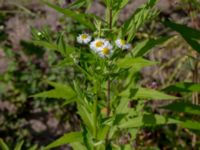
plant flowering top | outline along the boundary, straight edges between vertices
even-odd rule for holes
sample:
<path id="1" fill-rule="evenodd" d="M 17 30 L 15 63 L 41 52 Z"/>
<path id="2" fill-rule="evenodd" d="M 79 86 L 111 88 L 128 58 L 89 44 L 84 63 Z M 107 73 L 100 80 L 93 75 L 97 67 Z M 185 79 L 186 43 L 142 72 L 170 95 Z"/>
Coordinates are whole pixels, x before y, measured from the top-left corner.
<path id="1" fill-rule="evenodd" d="M 127 43 L 125 40 L 121 39 L 117 39 L 115 42 L 115 43 L 117 46 L 119 48 L 123 50 L 127 50 L 131 49 L 132 45 L 131 47 L 131 44 Z"/>
<path id="2" fill-rule="evenodd" d="M 77 38 L 77 42 L 81 44 L 88 44 L 91 40 L 91 36 L 89 34 L 83 33 L 85 34 L 80 34 Z"/>

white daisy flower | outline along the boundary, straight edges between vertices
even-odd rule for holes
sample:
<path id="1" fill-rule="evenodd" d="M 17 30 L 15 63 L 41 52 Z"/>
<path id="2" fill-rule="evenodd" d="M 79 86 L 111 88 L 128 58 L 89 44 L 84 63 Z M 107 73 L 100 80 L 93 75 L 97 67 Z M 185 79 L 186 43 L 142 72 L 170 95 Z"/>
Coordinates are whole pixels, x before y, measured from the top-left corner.
<path id="1" fill-rule="evenodd" d="M 101 57 L 105 58 L 106 57 L 110 57 L 113 53 L 113 46 L 108 42 L 109 43 L 105 43 L 107 44 L 99 50 L 98 53 L 100 56 Z"/>
<path id="2" fill-rule="evenodd" d="M 85 34 L 80 34 L 77 38 L 77 42 L 81 44 L 88 44 L 91 40 L 91 36 L 89 34 L 83 33 Z"/>
<path id="3" fill-rule="evenodd" d="M 122 39 L 117 39 L 115 42 L 118 48 L 120 48 L 124 50 L 128 50 L 131 49 L 132 46 L 130 45 L 132 44 L 126 43 L 126 41 Z"/>
<path id="4" fill-rule="evenodd" d="M 94 52 L 98 52 L 99 51 L 109 43 L 107 40 L 101 38 L 97 38 L 99 39 L 96 39 L 90 43 L 90 47 Z"/>

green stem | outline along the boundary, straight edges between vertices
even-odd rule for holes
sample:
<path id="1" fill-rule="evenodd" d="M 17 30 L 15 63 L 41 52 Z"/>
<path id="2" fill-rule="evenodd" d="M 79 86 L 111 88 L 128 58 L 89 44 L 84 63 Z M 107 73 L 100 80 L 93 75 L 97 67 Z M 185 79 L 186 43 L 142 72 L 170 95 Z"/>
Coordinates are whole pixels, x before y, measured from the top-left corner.
<path id="1" fill-rule="evenodd" d="M 110 78 L 108 75 L 107 86 L 107 96 L 106 101 L 107 105 L 106 103 L 107 111 L 106 116 L 109 117 L 110 117 L 111 110 L 110 97 L 111 83 Z M 106 135 L 105 144 L 106 150 L 111 148 L 109 148 L 110 142 L 109 135 L 110 129 L 109 129 Z M 112 31 L 112 8 L 110 8 L 109 11 L 109 27 L 111 33 Z M 110 69 L 108 66 L 108 71 L 110 71 Z"/>
<path id="2" fill-rule="evenodd" d="M 94 125 L 94 138 L 96 142 L 97 139 L 97 135 L 98 131 L 96 130 L 98 130 L 97 123 L 98 119 L 97 121 L 98 113 L 98 80 L 95 84 L 95 94 L 96 94 L 93 106 L 94 112 L 94 117 L 93 115 L 94 119 L 93 117 Z M 94 150 L 98 149 L 96 148 L 98 147 L 94 146 Z"/>
<path id="3" fill-rule="evenodd" d="M 110 115 L 111 110 L 110 109 L 110 79 L 108 79 L 107 84 L 107 101 L 106 99 L 107 103 L 107 117 L 111 116 Z"/>
<path id="4" fill-rule="evenodd" d="M 96 98 L 94 101 L 94 134 L 95 140 L 97 137 L 97 105 L 98 101 Z"/>

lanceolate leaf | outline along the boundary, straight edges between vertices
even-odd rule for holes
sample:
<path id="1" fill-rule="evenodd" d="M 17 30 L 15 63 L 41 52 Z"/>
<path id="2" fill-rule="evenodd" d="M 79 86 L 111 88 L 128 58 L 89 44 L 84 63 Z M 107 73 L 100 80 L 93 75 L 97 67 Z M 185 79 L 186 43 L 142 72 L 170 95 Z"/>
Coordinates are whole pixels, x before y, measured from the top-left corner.
<path id="1" fill-rule="evenodd" d="M 6 143 L 3 141 L 4 140 L 0 138 L 0 148 L 3 150 L 10 150 Z"/>
<path id="2" fill-rule="evenodd" d="M 82 142 L 83 142 L 83 137 L 81 132 L 70 132 L 72 133 L 68 133 L 64 135 L 50 144 L 45 147 L 44 150 L 52 149 L 53 148 L 63 145 L 71 143 Z"/>
<path id="3" fill-rule="evenodd" d="M 198 41 L 200 38 L 200 31 L 186 26 L 184 25 L 174 23 L 170 21 L 166 21 L 162 23 L 164 24 L 164 25 L 171 28 L 172 29 L 178 32 L 186 41 L 193 49 L 200 53 L 200 43 Z"/>
<path id="4" fill-rule="evenodd" d="M 180 102 L 175 102 L 163 107 L 160 108 L 168 109 L 173 111 L 186 113 L 196 115 L 200 115 L 200 106 L 191 104 L 191 103 L 182 102 L 178 101 Z"/>
<path id="5" fill-rule="evenodd" d="M 73 149 L 74 150 L 87 150 L 87 148 L 82 144 L 77 142 L 75 143 L 70 143 L 70 145 Z"/>
<path id="6" fill-rule="evenodd" d="M 194 130 L 199 130 L 200 132 L 200 122 L 199 122 L 192 120 L 184 120 L 186 121 L 182 121 L 180 124 L 180 126 L 184 128 L 188 128 Z"/>
<path id="7" fill-rule="evenodd" d="M 88 17 L 89 15 L 87 16 L 86 14 L 82 14 L 74 11 L 72 11 L 68 9 L 64 9 L 50 3 L 46 1 L 44 2 L 50 7 L 61 13 L 62 13 L 68 17 L 69 17 L 75 20 L 84 25 L 92 30 L 96 29 L 95 28 L 94 24 L 92 23 Z"/>
<path id="8" fill-rule="evenodd" d="M 133 55 L 136 57 L 140 57 L 143 56 L 153 48 L 157 45 L 161 44 L 165 42 L 172 37 L 170 36 L 166 36 L 168 37 L 163 37 L 156 39 L 148 39 L 141 42 L 136 45 L 136 47 L 131 51 L 133 51 Z"/>
<path id="9" fill-rule="evenodd" d="M 60 99 L 61 97 L 61 99 L 70 100 L 70 103 L 72 99 L 76 97 L 76 93 L 74 91 L 70 86 L 62 84 L 51 82 L 49 82 L 50 85 L 54 87 L 54 89 L 40 93 L 33 95 L 33 97 L 37 97 L 52 98 L 56 98 Z"/>
<path id="10" fill-rule="evenodd" d="M 185 82 L 181 83 L 177 83 L 173 85 L 171 85 L 163 89 L 163 91 L 170 92 L 200 92 L 200 84 L 194 83 Z"/>
<path id="11" fill-rule="evenodd" d="M 131 67 L 135 70 L 139 70 L 143 68 L 149 66 L 157 64 L 155 63 L 157 62 L 153 62 L 140 57 L 136 58 L 132 58 L 128 57 L 129 58 L 126 58 L 119 60 L 117 65 L 119 66 L 117 67 L 123 68 L 127 68 Z"/>
<path id="12" fill-rule="evenodd" d="M 143 88 L 139 88 L 136 92 L 135 97 L 134 95 L 133 99 L 146 99 L 161 100 L 172 100 L 177 99 L 177 97 L 165 94 L 165 93 L 151 89 Z"/>
<path id="13" fill-rule="evenodd" d="M 15 147 L 14 150 L 22 150 L 22 148 L 24 141 L 20 141 L 22 142 L 18 142 Z"/>
<path id="14" fill-rule="evenodd" d="M 185 25 L 174 23 L 168 20 L 166 21 L 164 21 L 163 24 L 168 27 L 169 27 L 174 30 L 181 34 L 181 35 L 185 35 L 186 37 L 186 35 L 191 38 L 198 39 L 200 39 L 200 31 L 192 28 L 188 27 Z"/>
<path id="15" fill-rule="evenodd" d="M 129 120 L 125 122 L 120 125 L 119 124 L 119 128 L 123 129 L 130 128 L 136 128 L 143 127 L 154 126 L 168 124 L 176 124 L 180 122 L 174 119 L 170 118 L 169 118 L 159 115 L 148 114 L 144 114 L 143 116 L 136 117 Z"/>
<path id="16" fill-rule="evenodd" d="M 78 105 L 78 112 L 81 117 L 81 119 L 82 119 L 84 123 L 87 127 L 91 134 L 92 132 L 93 134 L 94 129 L 93 126 L 94 128 L 93 119 L 93 113 L 87 109 L 87 108 L 82 105 Z"/>
<path id="17" fill-rule="evenodd" d="M 53 50 L 57 50 L 57 48 L 56 44 L 51 43 L 44 41 L 33 41 L 34 44 L 45 48 Z"/>
<path id="18" fill-rule="evenodd" d="M 144 88 L 140 88 L 136 89 L 133 89 L 129 91 L 125 91 L 120 94 L 122 96 L 124 96 L 134 100 L 142 99 L 143 100 L 173 100 L 178 99 L 178 98 L 174 96 L 168 95 L 162 92 L 156 90 Z"/>

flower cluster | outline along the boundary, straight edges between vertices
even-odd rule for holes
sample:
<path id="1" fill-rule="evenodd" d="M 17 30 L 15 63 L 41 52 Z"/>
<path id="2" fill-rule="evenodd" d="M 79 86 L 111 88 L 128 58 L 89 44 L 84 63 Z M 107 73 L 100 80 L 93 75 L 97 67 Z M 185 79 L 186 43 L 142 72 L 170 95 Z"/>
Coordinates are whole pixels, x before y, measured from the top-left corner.
<path id="1" fill-rule="evenodd" d="M 88 34 L 84 33 L 85 34 L 80 34 L 77 38 L 77 42 L 81 44 L 89 44 L 90 42 L 90 49 L 94 51 L 96 53 L 101 57 L 105 58 L 106 57 L 110 57 L 113 53 L 113 47 L 111 43 L 107 40 L 102 38 L 97 38 L 95 39 L 91 42 L 92 37 Z M 126 42 L 126 41 L 121 39 L 117 39 L 115 42 L 116 46 L 121 49 L 123 50 L 127 50 L 131 49 L 131 44 L 127 43 Z"/>

